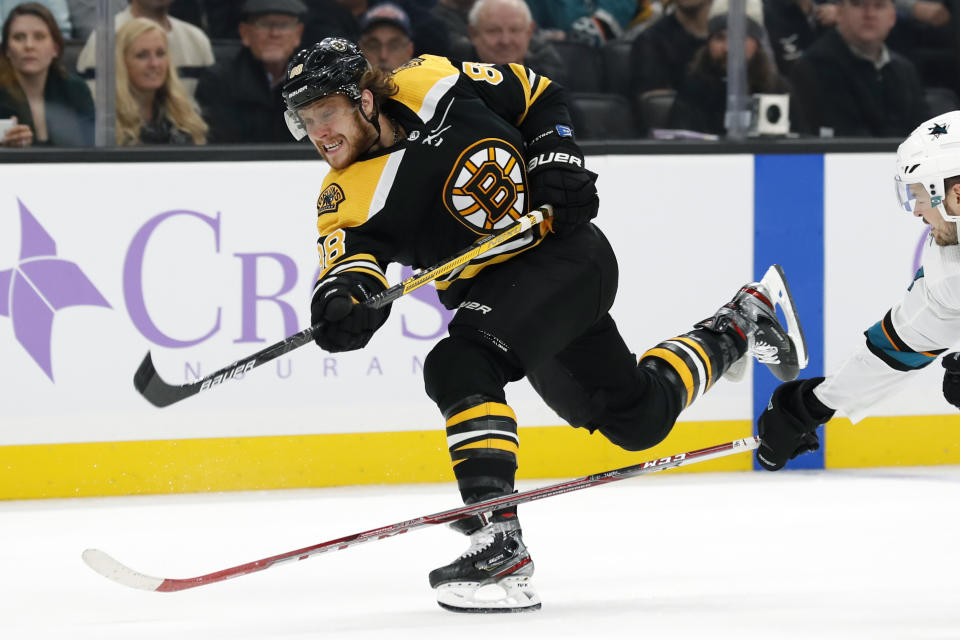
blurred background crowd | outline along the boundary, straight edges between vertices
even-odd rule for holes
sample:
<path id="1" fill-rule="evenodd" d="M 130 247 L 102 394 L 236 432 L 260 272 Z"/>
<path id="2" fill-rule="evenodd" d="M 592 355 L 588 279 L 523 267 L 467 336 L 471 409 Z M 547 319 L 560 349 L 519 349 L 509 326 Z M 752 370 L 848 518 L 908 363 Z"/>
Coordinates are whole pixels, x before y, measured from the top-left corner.
<path id="1" fill-rule="evenodd" d="M 294 143 L 284 124 L 280 89 L 287 62 L 296 50 L 332 35 L 357 41 L 372 64 L 390 70 L 423 53 L 489 63 L 522 63 L 566 87 L 579 139 L 723 138 L 728 132 L 727 39 L 729 0 L 132 0 L 115 15 L 115 145 L 266 143 Z M 787 102 L 788 137 L 903 137 L 929 116 L 960 107 L 960 53 L 953 0 L 744 0 L 746 16 L 743 50 L 747 95 L 782 95 Z M 95 126 L 97 0 L 0 1 L 0 144 L 3 148 L 92 146 Z"/>

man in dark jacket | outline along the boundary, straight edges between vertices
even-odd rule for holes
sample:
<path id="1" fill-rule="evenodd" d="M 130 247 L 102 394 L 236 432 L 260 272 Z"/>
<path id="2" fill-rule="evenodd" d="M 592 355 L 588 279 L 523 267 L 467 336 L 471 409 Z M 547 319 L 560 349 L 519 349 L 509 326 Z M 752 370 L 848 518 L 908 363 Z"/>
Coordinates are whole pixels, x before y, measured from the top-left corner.
<path id="1" fill-rule="evenodd" d="M 798 132 L 822 136 L 904 137 L 929 116 L 919 75 L 913 64 L 903 56 L 891 50 L 883 43 L 897 19 L 893 0 L 841 0 L 838 4 L 836 29 L 826 32 L 795 62 L 790 76 L 796 108 L 791 118 Z"/>
<path id="2" fill-rule="evenodd" d="M 264 143 L 289 142 L 290 138 L 284 119 L 276 114 L 284 112 L 280 85 L 284 78 L 287 63 L 294 52 L 299 48 L 304 28 L 302 20 L 308 10 L 301 0 L 246 0 L 241 11 L 241 22 L 238 28 L 243 47 L 232 59 L 221 61 L 201 79 L 196 95 L 205 119 L 210 125 L 210 143 Z"/>

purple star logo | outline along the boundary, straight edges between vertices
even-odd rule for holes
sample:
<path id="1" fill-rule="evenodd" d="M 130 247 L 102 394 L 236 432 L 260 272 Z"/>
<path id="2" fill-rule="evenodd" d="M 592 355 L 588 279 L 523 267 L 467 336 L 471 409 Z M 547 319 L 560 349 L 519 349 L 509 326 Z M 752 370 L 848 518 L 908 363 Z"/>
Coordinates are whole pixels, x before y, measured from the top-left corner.
<path id="1" fill-rule="evenodd" d="M 0 271 L 0 316 L 12 318 L 15 337 L 52 381 L 51 350 L 52 325 L 54 313 L 66 307 L 84 305 L 112 308 L 77 265 L 57 257 L 55 242 L 18 198 L 21 220 L 21 249 L 19 263 L 16 268 Z"/>

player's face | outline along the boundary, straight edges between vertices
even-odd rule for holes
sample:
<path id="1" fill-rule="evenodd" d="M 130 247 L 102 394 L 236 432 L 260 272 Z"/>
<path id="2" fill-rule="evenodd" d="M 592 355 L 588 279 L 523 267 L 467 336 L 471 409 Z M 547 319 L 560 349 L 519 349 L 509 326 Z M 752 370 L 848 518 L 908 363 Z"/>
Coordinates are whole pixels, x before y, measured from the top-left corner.
<path id="1" fill-rule="evenodd" d="M 6 53 L 14 69 L 23 76 L 30 76 L 45 72 L 59 52 L 46 23 L 35 15 L 23 15 L 15 17 L 11 24 Z"/>
<path id="2" fill-rule="evenodd" d="M 914 215 L 922 218 L 932 228 L 931 232 L 936 243 L 941 246 L 958 244 L 958 238 L 957 223 L 946 221 L 936 207 L 932 205 L 931 199 L 925 188 L 920 184 L 909 184 L 910 192 L 914 199 Z M 960 215 L 960 185 L 955 185 L 943 202 L 949 215 Z"/>
<path id="3" fill-rule="evenodd" d="M 335 169 L 342 169 L 352 164 L 361 153 L 368 149 L 377 134 L 372 126 L 362 118 L 356 105 L 344 96 L 337 94 L 322 99 L 299 109 L 298 113 L 311 140 L 328 164 Z"/>
<path id="4" fill-rule="evenodd" d="M 126 51 L 124 56 L 130 83 L 134 87 L 142 91 L 154 91 L 160 89 L 165 83 L 168 71 L 169 63 L 166 39 L 158 29 L 153 29 L 142 34 L 133 41 Z"/>

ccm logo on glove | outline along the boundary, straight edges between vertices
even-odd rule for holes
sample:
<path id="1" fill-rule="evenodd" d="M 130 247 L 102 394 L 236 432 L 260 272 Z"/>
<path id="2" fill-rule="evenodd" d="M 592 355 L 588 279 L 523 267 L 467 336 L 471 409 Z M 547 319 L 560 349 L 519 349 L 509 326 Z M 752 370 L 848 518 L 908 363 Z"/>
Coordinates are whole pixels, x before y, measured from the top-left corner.
<path id="1" fill-rule="evenodd" d="M 570 164 L 579 167 L 583 167 L 583 161 L 580 157 L 566 153 L 560 152 L 549 152 L 540 154 L 534 157 L 529 160 L 527 170 L 531 171 L 539 166 L 553 163 Z"/>

